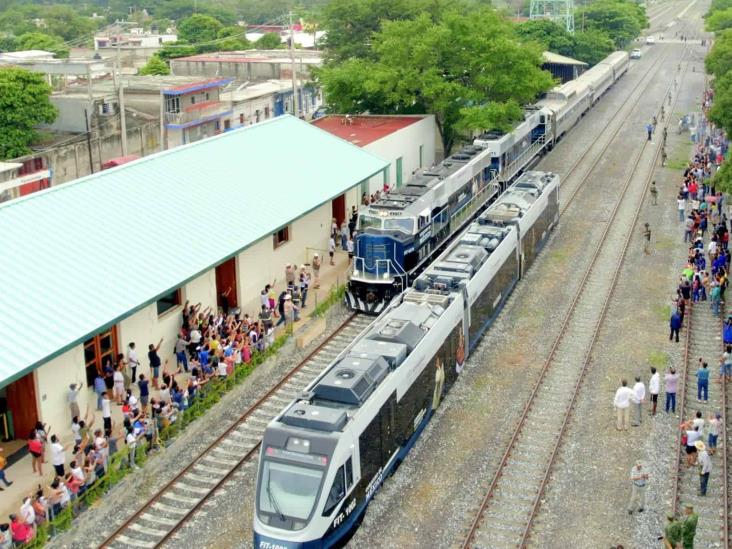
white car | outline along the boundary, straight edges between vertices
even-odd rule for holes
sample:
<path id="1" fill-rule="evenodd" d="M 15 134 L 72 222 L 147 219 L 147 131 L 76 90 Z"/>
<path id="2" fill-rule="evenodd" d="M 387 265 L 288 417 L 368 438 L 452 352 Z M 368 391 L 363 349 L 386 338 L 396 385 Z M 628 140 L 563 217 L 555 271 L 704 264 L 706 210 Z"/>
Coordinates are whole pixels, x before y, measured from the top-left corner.
<path id="1" fill-rule="evenodd" d="M 648 36 L 646 39 L 646 45 L 654 45 L 655 43 L 655 38 L 652 36 Z"/>
<path id="2" fill-rule="evenodd" d="M 633 59 L 640 59 L 641 57 L 641 50 L 636 48 L 637 49 L 633 49 L 630 55 L 630 58 Z"/>

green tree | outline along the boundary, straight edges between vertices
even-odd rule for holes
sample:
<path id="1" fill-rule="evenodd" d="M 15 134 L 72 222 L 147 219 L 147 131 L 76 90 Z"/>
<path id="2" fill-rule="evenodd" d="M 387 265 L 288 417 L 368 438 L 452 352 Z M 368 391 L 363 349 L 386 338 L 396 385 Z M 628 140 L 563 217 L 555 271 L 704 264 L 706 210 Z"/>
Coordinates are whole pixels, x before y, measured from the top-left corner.
<path id="1" fill-rule="evenodd" d="M 563 55 L 572 56 L 575 54 L 575 44 L 573 36 L 557 23 L 547 19 L 534 19 L 517 25 L 516 29 L 516 33 L 523 41 L 531 41 L 541 45 L 546 50 Z"/>
<path id="2" fill-rule="evenodd" d="M 177 41 L 164 43 L 162 48 L 156 53 L 162 60 L 167 61 L 174 58 L 192 56 L 199 52 L 196 46 L 189 44 L 184 41 L 179 40 Z"/>
<path id="3" fill-rule="evenodd" d="M 42 123 L 50 123 L 55 120 L 57 112 L 49 99 L 51 88 L 44 80 L 43 75 L 15 67 L 0 67 L 0 159 L 8 159 L 17 157 L 30 152 L 29 146 L 36 137 L 35 126 Z"/>
<path id="4" fill-rule="evenodd" d="M 605 32 L 596 30 L 587 30 L 583 32 L 575 32 L 574 37 L 575 44 L 573 57 L 590 65 L 595 65 L 606 57 L 615 50 L 615 45 L 612 39 Z"/>
<path id="5" fill-rule="evenodd" d="M 326 31 L 325 42 L 326 53 L 329 60 L 340 61 L 355 57 L 362 58 L 373 58 L 375 54 L 370 46 L 373 34 L 379 31 L 383 21 L 389 21 L 413 19 L 422 11 L 422 7 L 428 3 L 427 1 L 413 0 L 331 0 L 324 8 L 322 16 L 322 28 Z"/>
<path id="6" fill-rule="evenodd" d="M 218 41 L 215 46 L 215 49 L 219 51 L 229 51 L 244 50 L 249 48 L 252 46 L 245 36 L 246 28 L 239 26 L 230 26 L 224 27 L 218 32 Z"/>
<path id="7" fill-rule="evenodd" d="M 182 41 L 192 44 L 197 44 L 210 42 L 216 39 L 219 31 L 223 28 L 222 23 L 211 16 L 199 14 L 195 14 L 180 22 L 178 29 L 178 38 Z"/>
<path id="8" fill-rule="evenodd" d="M 17 47 L 23 50 L 31 50 L 35 49 L 48 51 L 54 53 L 59 58 L 68 58 L 69 54 L 69 49 L 60 38 L 42 33 L 35 32 L 31 33 L 26 33 L 17 38 Z"/>
<path id="9" fill-rule="evenodd" d="M 157 75 L 157 76 L 170 74 L 170 70 L 166 62 L 157 55 L 153 55 L 143 67 L 139 69 L 138 74 L 141 75 Z"/>
<path id="10" fill-rule="evenodd" d="M 70 6 L 60 5 L 54 5 L 43 9 L 41 16 L 45 25 L 43 30 L 49 34 L 58 36 L 66 41 L 86 39 L 91 40 L 93 34 L 98 27 L 98 23 L 89 17 L 79 15 L 78 10 Z"/>
<path id="11" fill-rule="evenodd" d="M 705 27 L 707 31 L 716 32 L 732 27 L 732 7 L 726 9 L 710 12 L 710 14 L 705 21 Z"/>
<path id="12" fill-rule="evenodd" d="M 716 189 L 726 193 L 732 193 L 732 163 L 728 160 L 723 162 L 719 170 L 714 175 L 712 179 L 712 184 Z"/>
<path id="13" fill-rule="evenodd" d="M 431 14 L 424 13 L 412 20 L 384 21 L 380 31 L 373 35 L 372 46 L 375 59 L 351 59 L 339 64 L 331 63 L 319 70 L 316 75 L 324 89 L 328 104 L 339 112 L 412 113 L 425 112 L 434 114 L 446 155 L 460 132 L 504 126 L 521 112 L 516 106 L 534 100 L 537 94 L 554 85 L 551 75 L 540 69 L 542 51 L 533 45 L 522 44 L 514 35 L 512 26 L 495 12 L 487 9 L 466 12 L 449 9 L 434 22 Z"/>
<path id="14" fill-rule="evenodd" d="M 724 75 L 732 69 L 732 29 L 728 29 L 717 33 L 713 48 L 705 59 L 705 65 L 707 72 L 718 78 Z"/>
<path id="15" fill-rule="evenodd" d="M 638 36 L 642 28 L 648 27 L 648 22 L 644 8 L 638 4 L 625 0 L 600 0 L 580 8 L 575 16 L 575 20 L 582 20 L 586 29 L 595 30 L 605 32 L 612 38 L 617 48 L 622 49 Z"/>
<path id="16" fill-rule="evenodd" d="M 714 100 L 708 114 L 710 120 L 728 132 L 732 131 L 732 71 L 728 71 L 723 75 L 713 80 L 714 96 Z"/>
<path id="17" fill-rule="evenodd" d="M 254 44 L 257 49 L 266 50 L 277 49 L 283 47 L 283 44 L 279 34 L 275 33 L 266 33 L 259 38 Z"/>
<path id="18" fill-rule="evenodd" d="M 17 51 L 18 49 L 17 42 L 18 44 L 17 38 L 15 35 L 4 32 L 0 32 L 0 52 Z"/>

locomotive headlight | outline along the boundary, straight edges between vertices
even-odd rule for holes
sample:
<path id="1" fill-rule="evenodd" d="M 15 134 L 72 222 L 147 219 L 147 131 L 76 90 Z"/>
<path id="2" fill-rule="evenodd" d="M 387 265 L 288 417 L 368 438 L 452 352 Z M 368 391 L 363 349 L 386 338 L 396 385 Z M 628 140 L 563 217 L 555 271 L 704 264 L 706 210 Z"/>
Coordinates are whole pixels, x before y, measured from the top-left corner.
<path id="1" fill-rule="evenodd" d="M 383 279 L 385 280 L 389 278 L 389 274 L 388 273 L 384 273 L 382 276 Z"/>
<path id="2" fill-rule="evenodd" d="M 360 275 L 360 271 L 356 269 L 354 269 L 353 274 L 354 276 L 358 276 Z"/>

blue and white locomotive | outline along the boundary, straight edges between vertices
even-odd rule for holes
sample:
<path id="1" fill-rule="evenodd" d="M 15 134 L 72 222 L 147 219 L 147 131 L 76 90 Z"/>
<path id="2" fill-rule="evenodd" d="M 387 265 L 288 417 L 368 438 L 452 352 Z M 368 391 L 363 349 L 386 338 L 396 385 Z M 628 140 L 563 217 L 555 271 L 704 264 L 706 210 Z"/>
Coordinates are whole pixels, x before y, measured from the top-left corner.
<path id="1" fill-rule="evenodd" d="M 325 548 L 342 545 L 360 521 L 370 500 L 411 449 L 446 393 L 464 369 L 466 359 L 487 327 L 494 320 L 515 285 L 546 242 L 559 217 L 559 176 L 543 172 L 527 172 L 472 222 L 416 280 L 415 284 L 389 305 L 382 315 L 340 353 L 314 382 L 269 424 L 263 437 L 255 496 L 254 549 L 286 549 Z"/>
<path id="2" fill-rule="evenodd" d="M 345 298 L 348 308 L 377 315 L 413 281 L 450 240 L 503 191 L 519 175 L 559 140 L 629 68 L 628 52 L 615 52 L 580 77 L 550 90 L 542 100 L 525 111 L 523 120 L 507 133 L 492 131 L 477 136 L 471 144 L 434 167 L 417 171 L 408 182 L 369 206 L 362 206 L 359 210 L 354 262 L 349 277 Z"/>
<path id="3" fill-rule="evenodd" d="M 537 157 L 546 144 L 546 130 L 550 122 L 545 111 L 532 109 L 525 113 L 525 120 L 509 133 L 494 132 L 477 137 L 473 145 L 465 147 L 433 167 L 417 171 L 409 181 L 372 204 L 361 208 L 358 217 L 354 263 L 349 278 L 345 299 L 349 308 L 372 314 L 379 314 L 394 297 L 400 294 L 448 243 L 454 235 L 496 198 L 511 179 Z"/>

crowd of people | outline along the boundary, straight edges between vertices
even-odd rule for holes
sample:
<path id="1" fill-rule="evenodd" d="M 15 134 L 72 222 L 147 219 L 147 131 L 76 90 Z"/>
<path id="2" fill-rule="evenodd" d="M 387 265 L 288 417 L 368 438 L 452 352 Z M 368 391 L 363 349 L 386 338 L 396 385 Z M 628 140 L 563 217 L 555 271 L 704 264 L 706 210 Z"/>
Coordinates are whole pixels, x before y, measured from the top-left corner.
<path id="1" fill-rule="evenodd" d="M 275 342 L 276 327 L 300 321 L 301 309 L 308 308 L 308 291 L 320 288 L 321 256 L 314 252 L 310 266 L 286 264 L 284 271 L 285 287 L 278 293 L 275 289 L 276 280 L 261 291 L 261 307 L 256 319 L 228 305 L 229 288 L 223 292 L 217 310 L 186 302 L 182 309 L 180 331 L 171 346 L 171 359 L 162 359 L 164 339 L 147 346 L 148 376 L 138 372 L 142 364 L 136 343 L 130 341 L 125 352 L 117 355 L 115 363 L 108 360 L 91 385 L 96 397 L 96 410 L 101 413 L 102 425 L 95 426 L 96 416 L 90 408 L 82 417 L 79 406 L 79 394 L 84 388 L 82 383 L 70 383 L 66 396 L 71 420 L 70 425 L 73 441 L 65 445 L 47 424 L 39 422 L 26 438 L 33 474 L 37 474 L 40 482 L 36 490 L 24 497 L 18 512 L 10 515 L 10 522 L 0 524 L 0 549 L 15 543 L 27 543 L 33 539 L 40 524 L 52 519 L 107 473 L 110 459 L 124 443 L 128 449 L 127 467 L 136 468 L 138 446 L 144 440 L 146 452 L 159 445 L 158 432 L 171 424 L 205 392 L 206 385 L 214 379 L 225 379 L 233 374 L 236 366 L 250 363 L 257 352 L 262 352 Z M 354 206 L 349 222 L 339 227 L 333 218 L 330 236 L 330 264 L 334 265 L 334 252 L 339 247 L 353 257 L 353 242 L 357 213 Z M 13 485 L 5 474 L 7 462 L 0 452 L 0 482 L 7 486 Z M 49 454 L 54 473 L 50 482 L 43 486 L 46 461 Z M 122 419 L 119 424 L 114 423 L 112 410 L 115 406 L 120 408 Z"/>
<path id="2" fill-rule="evenodd" d="M 729 238 L 729 223 L 724 211 L 724 196 L 714 185 L 712 177 L 723 161 L 729 143 L 721 131 L 712 131 L 696 141 L 694 156 L 683 171 L 683 179 L 677 198 L 679 221 L 684 226 L 684 242 L 689 244 L 688 253 L 671 304 L 669 340 L 677 343 L 690 307 L 708 307 L 714 317 L 722 314 L 730 267 Z M 645 404 L 649 405 L 648 415 L 656 416 L 658 399 L 662 389 L 665 394 L 664 413 L 676 417 L 676 397 L 681 377 L 673 366 L 662 373 L 651 367 L 647 381 L 637 376 L 632 386 L 623 378 L 613 401 L 616 412 L 616 429 L 621 432 L 642 424 Z M 699 474 L 698 495 L 704 498 L 707 494 L 719 437 L 723 430 L 722 410 L 714 410 L 705 414 L 695 409 L 689 418 L 681 418 L 680 425 L 682 450 L 685 454 L 685 465 Z M 725 320 L 723 332 L 724 351 L 717 356 L 699 357 L 693 371 L 696 379 L 696 399 L 699 404 L 708 404 L 715 367 L 719 365 L 719 384 L 732 380 L 732 314 Z M 669 516 L 663 539 L 669 549 L 692 547 L 699 516 L 691 504 L 684 502 L 684 517 Z M 637 462 L 630 472 L 631 490 L 628 512 L 632 514 L 645 511 L 645 491 L 651 475 L 641 462 Z M 657 190 L 654 182 L 650 189 L 652 206 L 657 204 Z M 717 347 L 717 333 L 709 333 L 709 349 Z M 703 103 L 708 107 L 713 97 L 712 91 L 706 91 Z"/>

